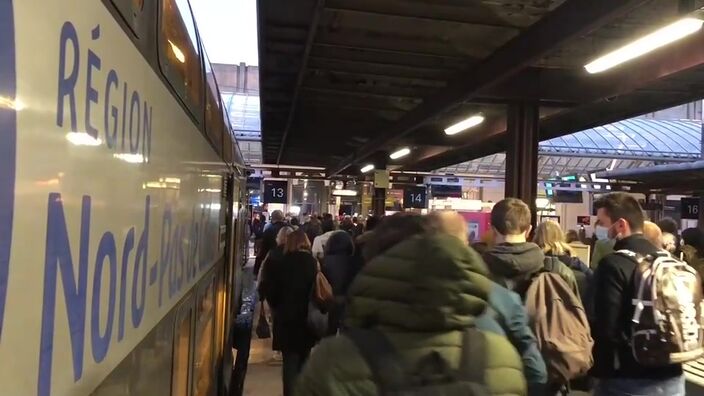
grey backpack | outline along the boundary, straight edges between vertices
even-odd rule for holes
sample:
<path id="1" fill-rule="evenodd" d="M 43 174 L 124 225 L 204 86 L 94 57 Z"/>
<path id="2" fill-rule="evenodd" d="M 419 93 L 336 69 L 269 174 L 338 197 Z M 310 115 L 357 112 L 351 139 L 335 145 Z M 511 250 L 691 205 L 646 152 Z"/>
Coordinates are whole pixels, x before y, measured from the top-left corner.
<path id="1" fill-rule="evenodd" d="M 702 306 L 702 282 L 698 272 L 686 263 L 675 258 L 665 251 L 659 252 L 655 255 L 644 256 L 628 250 L 620 250 L 615 253 L 631 258 L 637 263 L 634 280 L 635 288 L 632 300 L 634 307 L 630 342 L 635 360 L 642 365 L 659 367 L 671 364 L 683 363 L 697 359 L 704 355 L 704 334 Z"/>
<path id="2" fill-rule="evenodd" d="M 353 328 L 346 331 L 345 336 L 352 340 L 372 372 L 379 396 L 481 396 L 490 394 L 484 383 L 486 364 L 486 342 L 482 332 L 473 328 L 466 330 L 464 334 L 461 363 L 458 370 L 452 369 L 444 358 L 435 350 L 421 359 L 414 367 L 409 367 L 383 333 L 375 330 Z"/>

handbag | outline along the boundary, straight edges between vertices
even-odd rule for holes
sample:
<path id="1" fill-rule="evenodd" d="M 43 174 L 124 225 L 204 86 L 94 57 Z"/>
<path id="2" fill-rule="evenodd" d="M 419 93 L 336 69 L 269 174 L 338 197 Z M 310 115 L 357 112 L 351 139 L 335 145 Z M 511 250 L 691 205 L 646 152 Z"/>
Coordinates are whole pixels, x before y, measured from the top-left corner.
<path id="1" fill-rule="evenodd" d="M 313 296 L 316 302 L 323 307 L 329 307 L 334 300 L 334 296 L 332 288 L 329 282 L 324 275 L 320 269 L 320 265 L 318 262 L 318 267 L 314 282 L 313 289 L 314 294 Z"/>
<path id="2" fill-rule="evenodd" d="M 329 325 L 328 316 L 328 309 L 333 301 L 334 297 L 331 286 L 320 269 L 320 264 L 318 263 L 317 272 L 311 290 L 308 303 L 307 324 L 310 331 L 318 338 L 324 338 L 327 334 Z"/>
<path id="3" fill-rule="evenodd" d="M 262 302 L 261 306 L 257 325 L 255 330 L 256 334 L 259 339 L 267 339 L 271 337 L 271 330 L 268 322 L 266 316 L 264 309 L 264 305 Z"/>

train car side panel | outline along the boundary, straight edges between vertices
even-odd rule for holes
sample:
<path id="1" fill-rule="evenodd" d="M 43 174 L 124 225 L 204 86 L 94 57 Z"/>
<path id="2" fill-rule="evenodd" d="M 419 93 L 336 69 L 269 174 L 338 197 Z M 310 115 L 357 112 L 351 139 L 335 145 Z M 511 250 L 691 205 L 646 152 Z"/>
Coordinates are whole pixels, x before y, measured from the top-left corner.
<path id="1" fill-rule="evenodd" d="M 11 113 L 16 115 L 17 141 L 14 145 L 3 132 L 2 150 L 16 149 L 13 193 L 11 233 L 2 235 L 2 242 L 12 239 L 8 277 L 0 277 L 0 293 L 7 291 L 0 345 L 0 380 L 4 393 L 16 395 L 70 395 L 90 393 L 134 348 L 224 254 L 218 238 L 223 221 L 220 191 L 226 168 L 195 125 L 102 3 L 91 1 L 2 1 L 2 7 L 14 6 L 16 95 Z M 7 198 L 2 197 L 0 227 L 7 226 Z M 0 193 L 6 193 L 8 178 L 3 175 Z M 3 72 L 1 88 L 9 82 L 7 74 Z M 0 111 L 0 117 L 7 115 L 7 106 Z M 0 246 L 0 253 L 5 253 L 7 246 Z M 3 129 L 9 125 L 3 117 Z"/>

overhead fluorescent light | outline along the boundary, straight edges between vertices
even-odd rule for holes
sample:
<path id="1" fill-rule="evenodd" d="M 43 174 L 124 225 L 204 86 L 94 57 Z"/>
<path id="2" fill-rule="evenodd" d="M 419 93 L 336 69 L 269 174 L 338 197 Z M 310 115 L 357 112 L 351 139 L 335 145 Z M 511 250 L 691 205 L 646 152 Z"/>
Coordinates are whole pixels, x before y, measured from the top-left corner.
<path id="1" fill-rule="evenodd" d="M 389 157 L 394 160 L 398 159 L 407 155 L 411 152 L 410 148 L 406 147 L 403 148 L 398 150 L 390 155 Z"/>
<path id="2" fill-rule="evenodd" d="M 70 132 L 66 134 L 66 138 L 71 144 L 79 146 L 98 146 L 102 143 L 101 139 L 92 136 L 85 132 Z"/>
<path id="3" fill-rule="evenodd" d="M 673 42 L 695 33 L 700 30 L 704 21 L 697 18 L 688 17 L 679 20 L 620 48 L 597 59 L 584 66 L 587 71 L 592 74 L 599 73 L 638 57 L 648 53 Z"/>
<path id="4" fill-rule="evenodd" d="M 476 126 L 480 124 L 485 120 L 484 116 L 480 114 L 476 114 L 460 122 L 449 127 L 444 130 L 447 135 L 453 135 L 461 132 L 465 130 Z"/>
<path id="5" fill-rule="evenodd" d="M 610 181 L 607 179 L 599 178 L 597 177 L 597 173 L 591 173 L 590 176 L 590 178 L 592 182 L 601 183 L 607 183 Z"/>
<path id="6" fill-rule="evenodd" d="M 374 169 L 376 167 L 372 164 L 369 164 L 361 168 L 361 171 L 362 173 L 366 173 Z"/>
<path id="7" fill-rule="evenodd" d="M 333 196 L 357 196 L 357 191 L 353 190 L 342 189 L 340 190 L 334 190 L 332 193 Z"/>

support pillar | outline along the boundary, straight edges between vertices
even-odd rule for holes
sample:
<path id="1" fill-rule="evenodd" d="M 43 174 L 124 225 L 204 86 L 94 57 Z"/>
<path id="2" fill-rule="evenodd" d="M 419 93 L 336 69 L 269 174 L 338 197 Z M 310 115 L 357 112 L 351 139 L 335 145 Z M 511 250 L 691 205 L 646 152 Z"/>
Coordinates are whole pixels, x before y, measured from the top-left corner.
<path id="1" fill-rule="evenodd" d="M 698 219 L 697 228 L 704 230 L 704 210 L 702 210 L 704 207 L 704 192 L 700 192 L 698 196 L 699 197 L 698 214 Z"/>
<path id="2" fill-rule="evenodd" d="M 374 188 L 372 204 L 373 213 L 375 217 L 379 217 L 384 216 L 385 212 L 386 190 L 385 188 L 378 188 Z"/>
<path id="3" fill-rule="evenodd" d="M 539 113 L 538 105 L 533 103 L 508 104 L 507 115 L 508 148 L 506 154 L 505 196 L 521 199 L 531 208 L 533 227 L 537 221 L 537 211 L 536 206 L 538 175 Z"/>
<path id="4" fill-rule="evenodd" d="M 372 208 L 374 216 L 380 217 L 385 215 L 386 191 L 389 187 L 389 172 L 386 170 L 388 154 L 384 152 L 379 152 L 374 160 L 374 164 L 376 168 L 374 172 L 373 193 L 373 197 Z"/>

